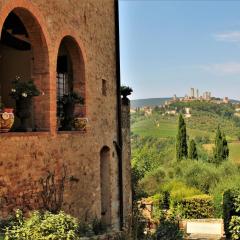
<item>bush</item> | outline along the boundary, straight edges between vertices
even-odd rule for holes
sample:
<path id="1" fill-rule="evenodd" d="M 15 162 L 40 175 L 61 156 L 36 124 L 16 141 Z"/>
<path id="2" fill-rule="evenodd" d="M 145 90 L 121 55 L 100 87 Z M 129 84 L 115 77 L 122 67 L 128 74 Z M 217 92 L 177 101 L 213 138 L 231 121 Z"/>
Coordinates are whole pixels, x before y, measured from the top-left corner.
<path id="1" fill-rule="evenodd" d="M 229 232 L 231 235 L 231 239 L 233 240 L 237 239 L 236 240 L 240 239 L 240 217 L 238 216 L 232 216 L 231 220 L 229 224 Z"/>
<path id="2" fill-rule="evenodd" d="M 179 202 L 177 207 L 180 209 L 181 215 L 181 217 L 188 219 L 197 219 L 212 218 L 214 214 L 214 208 L 213 199 L 211 196 L 207 195 L 198 195 L 192 197 L 186 198 Z"/>
<path id="3" fill-rule="evenodd" d="M 230 189 L 226 191 L 225 190 L 223 197 L 223 212 L 224 226 L 225 234 L 228 240 L 231 236 L 230 228 L 232 232 L 234 228 L 235 229 L 236 229 L 234 224 L 236 224 L 236 219 L 232 221 L 231 228 L 230 227 L 230 223 L 233 216 L 240 216 L 240 190 L 236 189 Z"/>
<path id="4" fill-rule="evenodd" d="M 16 217 L 17 221 L 15 225 L 6 229 L 5 240 L 21 240 L 25 239 L 30 240 L 34 240 L 38 239 L 45 240 L 52 240 L 56 239 L 67 240 L 78 240 L 80 236 L 77 236 L 77 232 L 78 224 L 77 220 L 69 215 L 65 214 L 63 211 L 58 214 L 53 214 L 48 212 L 42 213 L 37 211 L 33 212 L 29 218 L 24 219 L 22 213 L 19 209 L 16 213 Z"/>
<path id="5" fill-rule="evenodd" d="M 157 239 L 158 240 L 183 240 L 183 234 L 179 227 L 179 226 L 178 222 L 174 219 L 161 219 L 160 222 L 159 226 L 156 233 Z"/>

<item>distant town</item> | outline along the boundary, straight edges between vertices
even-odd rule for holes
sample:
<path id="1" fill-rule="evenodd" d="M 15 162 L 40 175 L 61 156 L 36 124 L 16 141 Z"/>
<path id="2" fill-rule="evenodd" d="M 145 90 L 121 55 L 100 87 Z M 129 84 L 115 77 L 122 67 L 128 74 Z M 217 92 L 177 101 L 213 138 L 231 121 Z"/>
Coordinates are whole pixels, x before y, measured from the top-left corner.
<path id="1" fill-rule="evenodd" d="M 208 103 L 223 104 L 227 104 L 231 103 L 235 105 L 235 114 L 233 115 L 240 117 L 240 104 L 239 102 L 233 103 L 235 102 L 230 102 L 229 97 L 219 98 L 211 95 L 213 94 L 209 91 L 204 91 L 201 96 L 199 89 L 191 88 L 189 92 L 189 94 L 187 94 L 183 97 L 177 97 L 174 93 L 173 97 L 166 101 L 162 104 L 154 106 L 145 106 L 137 108 L 131 108 L 131 113 L 138 112 L 143 112 L 146 116 L 152 114 L 154 109 L 161 109 L 163 113 L 161 114 L 164 115 L 174 115 L 178 114 L 178 110 L 176 109 L 172 109 L 170 106 L 175 103 L 179 102 L 186 103 L 195 101 L 199 101 Z M 186 106 L 184 116 L 187 118 L 191 117 L 191 108 L 187 107 Z"/>
<path id="2" fill-rule="evenodd" d="M 199 89 L 191 88 L 190 91 L 190 95 L 186 94 L 185 97 L 178 97 L 177 98 L 176 93 L 170 101 L 168 101 L 165 103 L 166 105 L 171 104 L 171 103 L 180 101 L 181 102 L 198 101 L 210 101 L 218 104 L 225 103 L 225 104 L 229 103 L 229 98 L 227 97 L 222 98 L 224 99 L 213 97 L 210 91 L 203 92 L 203 93 L 204 94 L 200 95 Z"/>

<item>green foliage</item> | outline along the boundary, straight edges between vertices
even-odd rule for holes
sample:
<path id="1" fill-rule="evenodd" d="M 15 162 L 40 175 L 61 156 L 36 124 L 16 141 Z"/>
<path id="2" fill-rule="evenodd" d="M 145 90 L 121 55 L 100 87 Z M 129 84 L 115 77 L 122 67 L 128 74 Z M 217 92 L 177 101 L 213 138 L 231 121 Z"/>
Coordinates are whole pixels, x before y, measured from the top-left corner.
<path id="1" fill-rule="evenodd" d="M 240 239 L 240 216 L 232 216 L 231 220 L 229 224 L 229 233 L 231 234 L 231 238 L 232 240 L 236 240 Z"/>
<path id="2" fill-rule="evenodd" d="M 176 142 L 176 159 L 178 160 L 182 160 L 183 158 L 187 158 L 188 153 L 187 138 L 186 125 L 183 117 L 181 113 L 179 116 L 178 125 L 178 130 Z"/>
<path id="3" fill-rule="evenodd" d="M 219 126 L 218 127 L 216 133 L 215 142 L 215 146 L 213 150 L 213 162 L 217 164 L 219 164 L 223 161 L 227 159 L 229 155 L 229 151 L 228 144 L 226 138 L 227 137 L 223 134 L 222 133 Z"/>
<path id="4" fill-rule="evenodd" d="M 123 97 L 124 98 L 126 98 L 129 94 L 130 96 L 133 91 L 132 88 L 131 88 L 128 86 L 121 86 L 120 92 Z"/>
<path id="5" fill-rule="evenodd" d="M 227 239 L 231 237 L 231 233 L 230 230 L 231 228 L 232 231 L 235 225 L 233 224 L 237 222 L 235 221 L 233 221 L 231 227 L 230 229 L 230 227 L 230 223 L 233 216 L 240 216 L 240 190 L 238 189 L 230 189 L 226 191 L 225 190 L 223 197 L 223 212 L 224 226 L 225 234 L 227 237 Z"/>
<path id="6" fill-rule="evenodd" d="M 95 218 L 92 221 L 92 229 L 95 235 L 99 235 L 105 233 L 107 230 L 107 226 L 101 219 Z"/>
<path id="7" fill-rule="evenodd" d="M 160 218 L 160 223 L 157 229 L 156 236 L 157 236 L 157 240 L 183 240 L 183 234 L 181 230 L 179 229 L 179 225 L 177 220 L 173 219 L 162 218 L 161 220 Z"/>
<path id="8" fill-rule="evenodd" d="M 194 140 L 193 139 L 190 141 L 189 152 L 188 157 L 189 159 L 193 159 L 198 160 L 198 156 L 196 144 Z"/>
<path id="9" fill-rule="evenodd" d="M 195 219 L 212 218 L 214 215 L 214 210 L 213 199 L 211 196 L 207 195 L 196 195 L 198 196 L 189 197 L 182 200 L 178 202 L 178 209 L 181 209 L 181 213 L 180 213 L 182 218 L 191 219 Z"/>
<path id="10" fill-rule="evenodd" d="M 40 94 L 40 92 L 37 87 L 34 83 L 33 80 L 25 81 L 21 81 L 21 78 L 18 76 L 15 77 L 17 78 L 13 81 L 12 82 L 12 88 L 10 94 L 11 97 L 17 100 L 18 100 L 22 98 L 31 98 L 35 96 L 39 96 Z"/>
<path id="11" fill-rule="evenodd" d="M 24 240 L 22 239 L 31 240 L 37 240 L 35 239 L 44 240 L 55 240 L 59 239 L 66 240 L 76 240 L 80 238 L 77 234 L 78 224 L 77 220 L 69 215 L 65 214 L 63 211 L 58 214 L 54 214 L 47 212 L 43 213 L 37 212 L 33 212 L 29 218 L 24 219 L 21 211 L 16 211 L 16 217 L 17 221 L 16 225 L 6 229 L 5 240 Z"/>

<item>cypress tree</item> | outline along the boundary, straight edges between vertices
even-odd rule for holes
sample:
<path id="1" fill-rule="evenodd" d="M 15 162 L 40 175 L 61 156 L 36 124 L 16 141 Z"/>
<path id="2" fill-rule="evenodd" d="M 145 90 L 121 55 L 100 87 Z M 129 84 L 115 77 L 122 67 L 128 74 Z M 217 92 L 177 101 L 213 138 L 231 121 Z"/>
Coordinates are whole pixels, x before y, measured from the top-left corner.
<path id="1" fill-rule="evenodd" d="M 190 142 L 189 150 L 189 154 L 188 155 L 189 159 L 194 159 L 198 160 L 198 155 L 195 141 L 192 139 Z"/>
<path id="2" fill-rule="evenodd" d="M 213 153 L 213 162 L 217 164 L 221 164 L 220 163 L 228 158 L 229 154 L 228 142 L 227 142 L 225 134 L 222 134 L 219 125 L 216 132 L 215 143 L 215 145 Z"/>
<path id="3" fill-rule="evenodd" d="M 227 142 L 225 134 L 223 134 L 223 141 L 222 139 L 223 143 L 223 155 L 222 155 L 224 160 L 228 159 L 229 155 L 229 153 L 228 142 Z"/>
<path id="4" fill-rule="evenodd" d="M 187 138 L 186 125 L 183 117 L 181 113 L 179 116 L 178 125 L 178 130 L 176 142 L 176 158 L 178 161 L 184 159 L 182 158 L 187 158 L 188 154 Z"/>

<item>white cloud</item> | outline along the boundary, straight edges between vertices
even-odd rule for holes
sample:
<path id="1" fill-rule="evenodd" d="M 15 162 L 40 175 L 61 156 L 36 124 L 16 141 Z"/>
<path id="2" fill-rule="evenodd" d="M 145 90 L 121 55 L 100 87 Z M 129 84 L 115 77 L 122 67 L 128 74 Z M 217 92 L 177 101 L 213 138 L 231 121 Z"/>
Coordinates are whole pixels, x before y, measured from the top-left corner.
<path id="1" fill-rule="evenodd" d="M 203 70 L 208 71 L 214 74 L 223 75 L 236 75 L 240 74 L 240 62 L 230 62 L 228 63 L 214 64 L 202 65 L 199 67 Z"/>
<path id="2" fill-rule="evenodd" d="M 214 35 L 214 36 L 217 41 L 230 42 L 236 43 L 240 42 L 240 31 L 228 31 L 230 32 L 219 33 Z"/>

